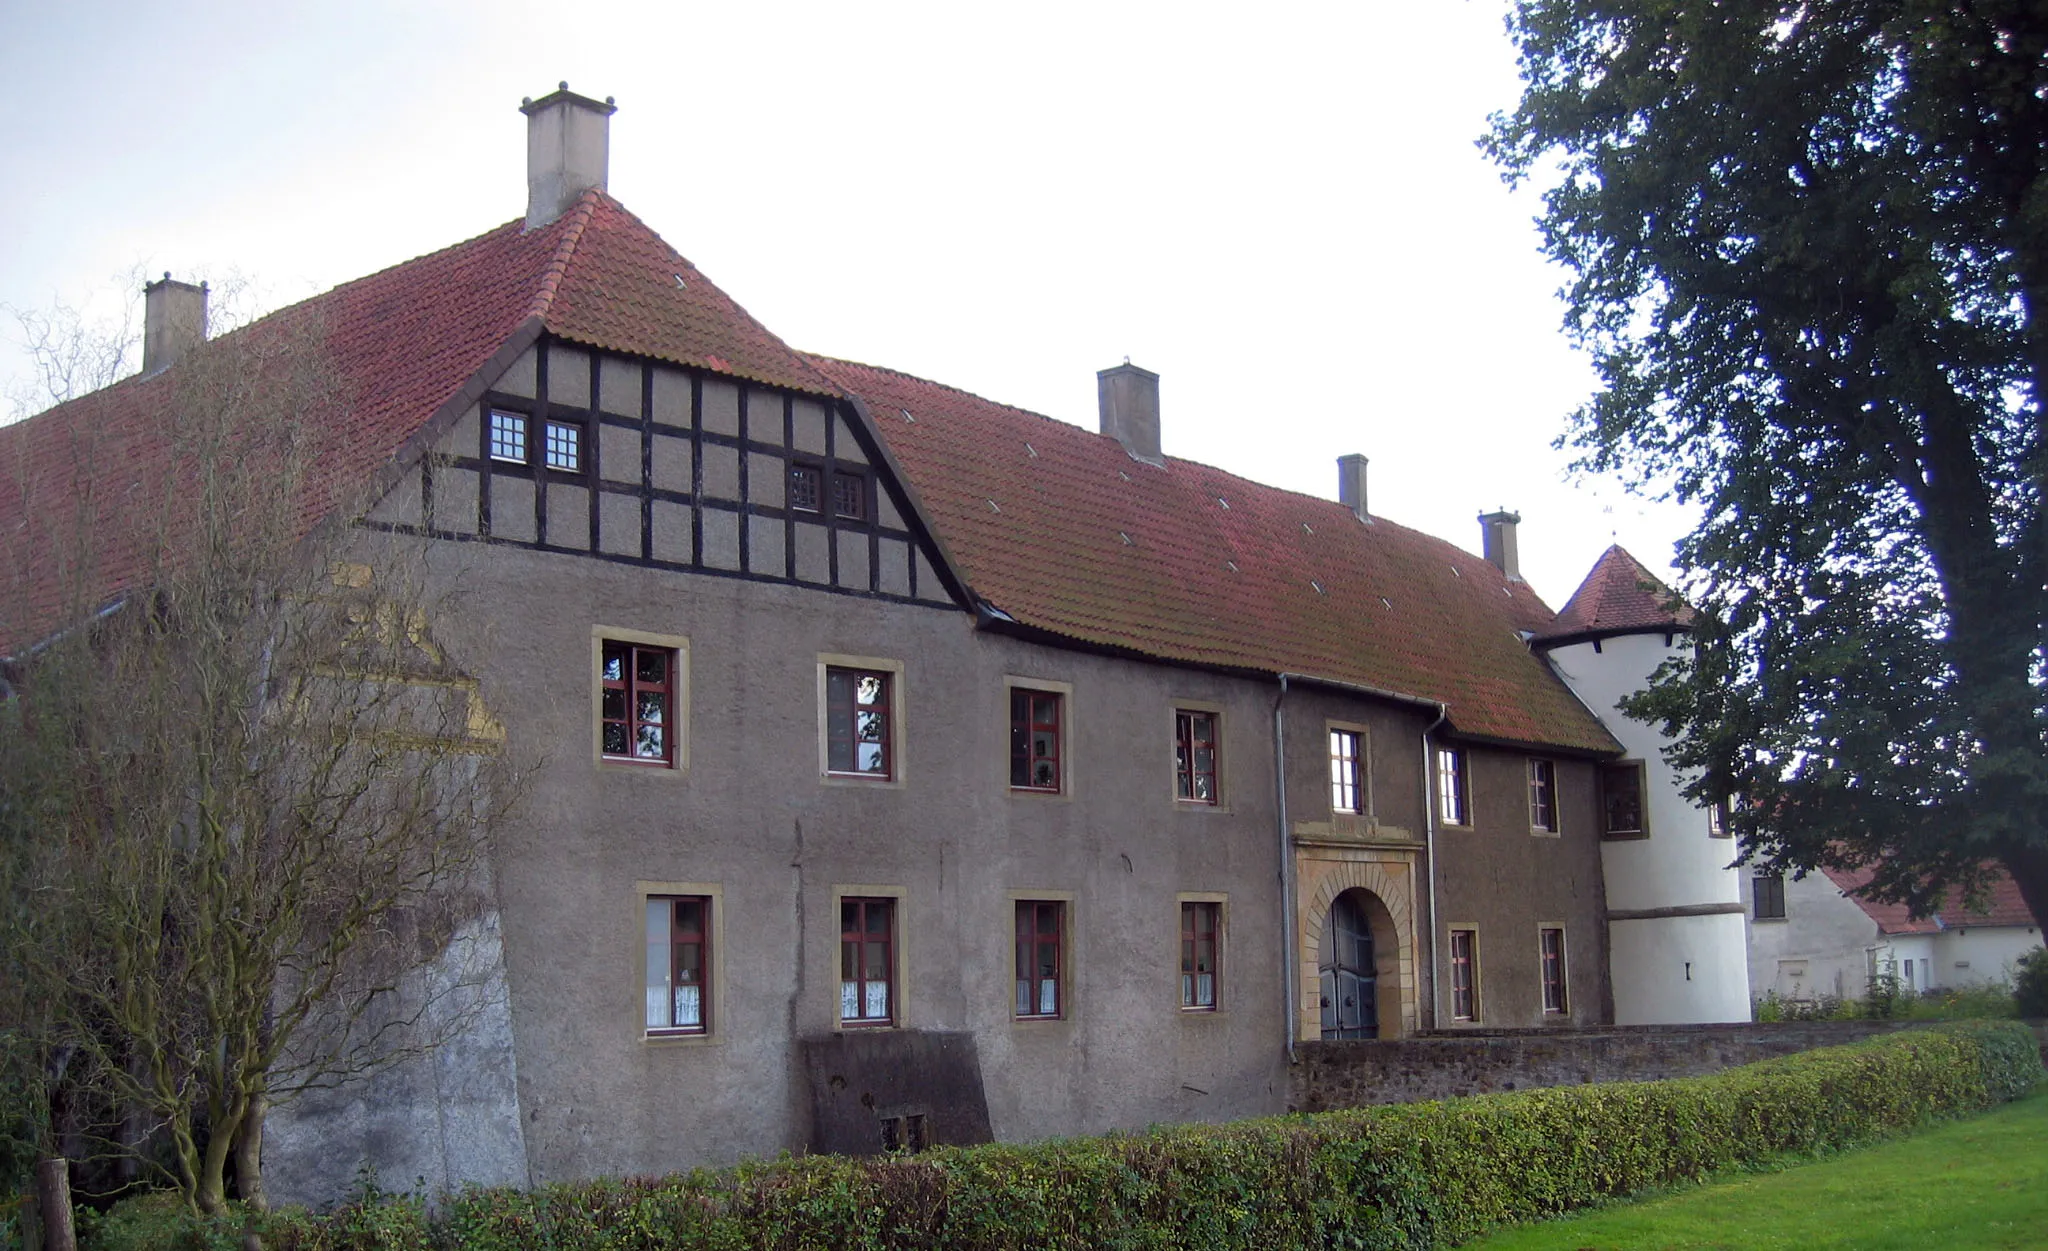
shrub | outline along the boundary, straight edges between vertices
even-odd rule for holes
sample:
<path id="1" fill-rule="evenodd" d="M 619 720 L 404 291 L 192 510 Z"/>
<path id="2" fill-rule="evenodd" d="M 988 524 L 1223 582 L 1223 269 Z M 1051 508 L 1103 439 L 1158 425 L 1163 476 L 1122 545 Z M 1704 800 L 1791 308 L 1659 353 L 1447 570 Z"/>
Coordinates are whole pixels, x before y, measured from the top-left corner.
<path id="1" fill-rule="evenodd" d="M 1904 1015 L 1913 1019 L 1938 1020 L 2003 1019 L 2016 1016 L 2013 992 L 2003 983 L 1983 983 L 1955 988 L 1947 988 L 1923 994 L 1910 1001 Z"/>
<path id="2" fill-rule="evenodd" d="M 1345 1248 L 1349 1251 L 1411 1251 L 1463 1241 L 1504 1222 L 1534 1218 L 1778 1155 L 1830 1149 L 1889 1135 L 2023 1093 L 2043 1073 L 2031 1031 L 2016 1022 L 1970 1022 L 1902 1033 L 1690 1079 L 1544 1089 L 1431 1103 L 1366 1108 L 1023 1145 L 1002 1144 L 873 1158 L 793 1157 L 655 1179 L 609 1179 L 520 1190 L 472 1188 L 447 1197 L 431 1212 L 417 1199 L 364 1197 L 324 1215 L 279 1212 L 262 1223 L 271 1251 L 523 1251 L 790 1251 L 934 1249 L 965 1251 Z M 182 1216 L 162 1223 L 162 1240 L 121 1242 L 121 1249 L 206 1247 Z"/>
<path id="3" fill-rule="evenodd" d="M 2048 1017 L 2048 948 L 2037 948 L 2020 958 L 2015 969 L 2013 997 L 2016 1011 L 2019 1016 L 2033 1018 Z"/>

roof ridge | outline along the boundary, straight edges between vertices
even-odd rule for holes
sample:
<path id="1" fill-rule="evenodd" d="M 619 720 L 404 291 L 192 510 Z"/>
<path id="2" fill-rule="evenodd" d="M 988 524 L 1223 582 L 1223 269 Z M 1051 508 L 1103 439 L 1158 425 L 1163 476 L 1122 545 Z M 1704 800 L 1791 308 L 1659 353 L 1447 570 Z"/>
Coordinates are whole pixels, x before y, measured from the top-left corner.
<path id="1" fill-rule="evenodd" d="M 1013 413 L 1045 422 L 1098 439 L 1114 439 L 1083 425 L 987 397 L 955 385 L 927 378 L 899 369 L 812 352 L 800 352 L 804 359 L 867 370 L 950 392 Z M 1200 470 L 1263 490 L 1349 513 L 1350 509 L 1339 501 L 1291 488 L 1264 482 L 1200 460 L 1168 454 L 1162 456 L 1166 462 Z M 1383 525 L 1429 540 L 1476 562 L 1491 565 L 1484 558 L 1441 536 L 1406 525 L 1381 514 L 1372 514 L 1372 524 Z"/>
<path id="2" fill-rule="evenodd" d="M 799 356 L 812 363 L 821 362 L 867 370 L 872 372 L 889 375 L 926 386 L 937 388 L 1020 415 L 1055 424 L 1085 433 L 1092 433 L 1084 426 L 976 393 L 961 387 L 891 367 L 833 356 L 828 354 L 797 350 Z"/>
<path id="3" fill-rule="evenodd" d="M 576 204 L 564 216 L 567 220 L 562 238 L 546 265 L 542 267 L 539 285 L 529 306 L 528 316 L 545 319 L 550 311 L 561 284 L 584 233 L 593 217 L 600 198 L 608 198 L 603 191 L 593 188 L 582 192 Z"/>

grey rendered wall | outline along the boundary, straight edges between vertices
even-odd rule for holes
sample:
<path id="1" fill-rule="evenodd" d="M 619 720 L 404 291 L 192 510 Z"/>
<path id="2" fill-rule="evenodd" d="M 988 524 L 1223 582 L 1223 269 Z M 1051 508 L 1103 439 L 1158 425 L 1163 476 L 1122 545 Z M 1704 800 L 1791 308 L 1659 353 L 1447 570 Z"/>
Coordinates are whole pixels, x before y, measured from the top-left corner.
<path id="1" fill-rule="evenodd" d="M 499 879 L 527 1148 L 535 1181 L 605 1172 L 655 1172 L 803 1146 L 808 1136 L 795 1040 L 837 1028 L 835 886 L 901 888 L 902 1025 L 977 1035 L 995 1133 L 1016 1139 L 1274 1110 L 1282 1097 L 1273 978 L 1278 930 L 1269 778 L 1258 707 L 1241 682 L 1048 650 L 973 632 L 966 614 L 735 580 L 645 571 L 564 555 L 470 548 L 464 576 L 480 618 L 503 623 L 461 656 L 516 739 L 545 753 L 527 816 L 500 847 Z M 676 771 L 601 767 L 590 755 L 591 636 L 594 625 L 682 636 L 690 640 L 689 767 Z M 712 883 L 721 890 L 723 972 L 713 1037 L 679 1043 L 643 1037 L 638 881 Z M 822 652 L 901 660 L 904 705 L 900 787 L 836 783 L 818 777 L 816 665 Z M 1070 1016 L 1057 1022 L 1011 1020 L 1011 909 L 1017 892 L 1071 892 Z M 1009 794 L 1004 674 L 1072 683 L 1070 798 Z M 1214 1014 L 1182 1014 L 1177 1003 L 1177 892 L 1228 893 L 1224 1007 Z M 1213 812 L 1182 809 L 1172 799 L 1170 719 L 1176 700 L 1193 698 L 1224 706 L 1226 806 Z"/>
<path id="2" fill-rule="evenodd" d="M 1278 820 L 1271 725 L 1278 684 L 1055 648 L 984 630 L 952 603 L 896 494 L 878 489 L 870 532 L 825 531 L 782 508 L 783 456 L 865 469 L 872 459 L 855 430 L 817 401 L 543 343 L 447 432 L 425 476 L 399 484 L 372 521 L 432 536 L 436 579 L 459 596 L 460 613 L 441 639 L 535 771 L 529 804 L 497 849 L 496 876 L 521 1148 L 528 1180 L 650 1173 L 802 1148 L 813 1139 L 801 1041 L 838 1030 L 836 891 L 898 897 L 899 1028 L 963 1033 L 975 1041 L 993 1133 L 1010 1140 L 1277 1112 L 1287 1101 Z M 1444 917 L 1483 919 L 1488 1024 L 1535 995 L 1535 924 L 1568 923 L 1576 1020 L 1599 1020 L 1598 868 L 1587 766 L 1560 764 L 1567 837 L 1542 840 L 1487 824 L 1512 755 L 1474 775 L 1483 824 L 1444 847 Z M 616 633 L 680 639 L 687 661 L 682 768 L 606 765 L 595 753 L 594 641 Z M 1420 838 L 1423 818 L 1417 709 L 1326 692 L 1289 696 L 1289 798 L 1295 813 L 1328 813 L 1326 718 L 1369 725 L 1379 818 Z M 702 1038 L 648 1038 L 643 1026 L 642 893 L 652 883 L 714 895 L 712 1033 Z M 828 654 L 900 665 L 899 769 L 889 785 L 820 777 L 818 667 Z M 1012 913 L 1018 898 L 1062 898 L 1068 906 L 1067 1010 L 1059 1021 L 1012 1017 Z M 1066 787 L 1057 797 L 1009 791 L 1007 679 L 1066 689 Z M 580 478 L 492 465 L 482 433 L 491 403 L 583 422 L 592 465 Z M 1218 1011 L 1183 1012 L 1177 987 L 1181 896 L 1222 900 L 1224 934 Z M 1221 803 L 1210 808 L 1174 800 L 1172 718 L 1181 705 L 1221 714 Z M 392 1166 L 411 1158 L 384 1139 Z"/>
<path id="3" fill-rule="evenodd" d="M 1530 831 L 1527 753 L 1473 746 L 1467 749 L 1472 824 L 1438 827 L 1439 943 L 1451 924 L 1475 924 L 1479 931 L 1479 1027 L 1515 1027 L 1565 1023 L 1587 1027 L 1611 1021 L 1604 886 L 1598 833 L 1595 771 L 1591 763 L 1554 757 L 1559 828 L 1555 835 Z M 1562 1018 L 1543 1014 L 1538 946 L 1539 927 L 1562 924 L 1566 931 L 1568 1013 Z M 1444 1013 L 1450 1013 L 1447 970 Z M 1439 1027 L 1455 1027 L 1448 1018 Z"/>

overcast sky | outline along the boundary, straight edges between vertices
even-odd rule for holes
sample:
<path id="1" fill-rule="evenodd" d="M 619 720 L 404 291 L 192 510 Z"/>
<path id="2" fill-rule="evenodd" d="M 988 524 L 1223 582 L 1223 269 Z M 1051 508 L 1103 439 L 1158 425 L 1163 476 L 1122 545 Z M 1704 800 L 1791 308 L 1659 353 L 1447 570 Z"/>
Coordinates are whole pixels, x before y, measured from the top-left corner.
<path id="1" fill-rule="evenodd" d="M 0 2 L 0 71 L 16 96 L 15 121 L 0 130 L 0 305 L 41 310 L 60 300 L 112 314 L 118 274 L 245 279 L 262 307 L 274 307 L 489 229 L 524 212 L 524 121 L 516 106 L 565 80 L 581 94 L 616 97 L 609 189 L 740 303 L 795 347 L 897 368 L 1093 427 L 1096 370 L 1126 358 L 1161 374 L 1165 451 L 1292 489 L 1334 497 L 1337 455 L 1369 455 L 1373 511 L 1477 550 L 1479 511 L 1517 508 L 1524 574 L 1555 608 L 1612 541 L 1663 573 L 1688 516 L 1600 481 L 1571 480 L 1552 442 L 1593 381 L 1560 332 L 1559 273 L 1538 256 L 1532 193 L 1510 193 L 1474 145 L 1488 115 L 1518 94 L 1502 0 L 1235 5 L 590 4 L 352 0 L 348 4 Z M 10 318 L 0 329 L 0 384 L 19 383 L 27 368 Z"/>

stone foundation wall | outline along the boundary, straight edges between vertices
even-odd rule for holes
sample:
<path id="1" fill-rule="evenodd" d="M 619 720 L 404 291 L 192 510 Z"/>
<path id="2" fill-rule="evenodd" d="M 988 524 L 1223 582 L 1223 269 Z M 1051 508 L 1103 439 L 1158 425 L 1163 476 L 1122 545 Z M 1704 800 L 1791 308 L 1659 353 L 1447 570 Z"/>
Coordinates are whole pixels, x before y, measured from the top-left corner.
<path id="1" fill-rule="evenodd" d="M 1302 1043 L 1297 1046 L 1298 1063 L 1291 1067 L 1288 1111 L 1311 1112 L 1337 1108 L 1438 1099 L 1499 1091 L 1601 1082 L 1654 1080 L 1701 1075 L 1777 1056 L 1851 1042 L 1915 1024 L 1890 1021 L 1813 1021 L 1757 1024 L 1609 1028 L 1585 1031 L 1509 1031 L 1436 1034 L 1398 1040 Z"/>

